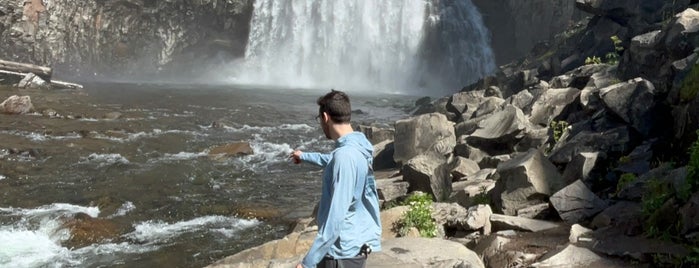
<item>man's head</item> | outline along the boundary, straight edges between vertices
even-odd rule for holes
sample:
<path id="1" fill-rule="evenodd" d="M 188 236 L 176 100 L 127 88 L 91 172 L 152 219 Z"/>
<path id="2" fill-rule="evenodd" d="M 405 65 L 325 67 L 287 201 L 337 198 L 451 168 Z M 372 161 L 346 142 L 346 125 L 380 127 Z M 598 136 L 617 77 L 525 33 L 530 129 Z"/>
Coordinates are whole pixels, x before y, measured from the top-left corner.
<path id="1" fill-rule="evenodd" d="M 330 130 L 331 125 L 338 124 L 349 124 L 351 117 L 351 107 L 349 97 L 343 92 L 332 89 L 331 92 L 321 97 L 316 101 L 319 106 L 319 110 L 318 117 L 324 133 L 328 139 L 331 139 Z"/>
<path id="2" fill-rule="evenodd" d="M 322 117 L 325 112 L 335 124 L 340 124 L 349 123 L 351 118 L 351 106 L 349 98 L 345 93 L 341 91 L 337 91 L 333 89 L 331 92 L 321 97 L 316 101 L 319 106 L 319 116 Z"/>

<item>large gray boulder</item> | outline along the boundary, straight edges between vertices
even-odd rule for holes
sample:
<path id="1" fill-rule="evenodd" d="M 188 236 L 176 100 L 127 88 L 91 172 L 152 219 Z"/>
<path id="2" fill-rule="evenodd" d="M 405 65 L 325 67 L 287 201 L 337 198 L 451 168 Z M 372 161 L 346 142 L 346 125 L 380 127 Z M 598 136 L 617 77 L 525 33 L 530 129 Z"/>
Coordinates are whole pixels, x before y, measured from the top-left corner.
<path id="1" fill-rule="evenodd" d="M 477 254 L 459 243 L 438 238 L 411 238 L 403 237 L 399 238 L 386 240 L 382 242 L 382 251 L 371 254 L 367 262 L 367 267 L 424 267 L 447 268 L 485 268 L 485 266 Z"/>
<path id="2" fill-rule="evenodd" d="M 497 214 L 492 214 L 490 217 L 491 224 L 493 225 L 494 231 L 501 230 L 515 230 L 533 232 L 538 232 L 556 228 L 560 227 L 560 225 L 552 222 L 545 221 L 526 218 L 520 217 Z"/>
<path id="3" fill-rule="evenodd" d="M 437 201 L 441 201 L 447 199 L 451 193 L 452 180 L 448 173 L 448 166 L 445 159 L 440 156 L 428 155 L 423 154 L 415 157 L 409 160 L 403 165 L 402 169 L 403 179 L 409 183 L 409 192 L 418 191 L 424 192 L 432 195 Z"/>
<path id="4" fill-rule="evenodd" d="M 514 151 L 513 147 L 524 135 L 525 131 L 530 125 L 527 119 L 521 110 L 511 105 L 507 105 L 503 110 L 495 113 L 483 121 L 479 123 L 478 128 L 474 133 L 467 138 L 468 144 L 484 151 L 491 155 L 496 155 L 506 153 L 510 153 Z"/>
<path id="5" fill-rule="evenodd" d="M 630 81 L 610 86 L 600 90 L 600 95 L 605 106 L 630 125 L 645 137 L 653 137 L 665 132 L 664 126 L 669 113 L 662 110 L 656 98 L 655 86 L 649 81 L 641 78 L 637 78 Z"/>
<path id="6" fill-rule="evenodd" d="M 553 88 L 546 91 L 534 102 L 529 120 L 533 124 L 537 124 L 543 126 L 548 126 L 550 122 L 555 119 L 560 120 L 567 120 L 565 111 L 568 113 L 573 112 L 577 110 L 570 106 L 575 103 L 580 94 L 580 90 L 573 88 Z"/>
<path id="7" fill-rule="evenodd" d="M 587 182 L 598 177 L 594 177 L 595 175 L 594 171 L 602 166 L 606 157 L 605 153 L 599 152 L 582 152 L 573 157 L 571 162 L 567 164 L 565 169 L 563 173 L 563 177 L 565 182 L 573 182 L 577 180 L 582 180 L 583 182 Z"/>
<path id="8" fill-rule="evenodd" d="M 461 121 L 470 119 L 478 107 L 481 102 L 483 98 L 484 90 L 474 90 L 470 91 L 460 92 L 452 95 L 449 100 L 446 107 L 448 111 L 452 112 L 458 115 L 457 119 Z"/>
<path id="9" fill-rule="evenodd" d="M 533 149 L 527 152 L 519 154 L 512 159 L 499 165 L 497 169 L 500 179 L 496 182 L 496 186 L 493 192 L 493 200 L 497 209 L 507 215 L 515 215 L 517 210 L 535 204 L 541 203 L 542 199 L 550 196 L 565 186 L 563 179 L 553 164 L 538 150 Z"/>
<path id="10" fill-rule="evenodd" d="M 573 267 L 600 267 L 617 268 L 628 267 L 620 262 L 615 262 L 605 258 L 584 247 L 581 247 L 573 245 L 567 245 L 564 249 L 549 253 L 538 262 L 531 265 L 531 267 L 542 268 Z"/>
<path id="11" fill-rule="evenodd" d="M 0 104 L 0 112 L 2 113 L 19 115 L 17 114 L 25 114 L 31 112 L 34 108 L 33 104 L 32 104 L 30 96 L 24 96 L 12 95 Z"/>
<path id="12" fill-rule="evenodd" d="M 549 155 L 549 159 L 556 164 L 565 164 L 571 162 L 575 156 L 583 152 L 590 152 L 601 151 L 618 154 L 622 153 L 629 149 L 632 139 L 629 127 L 617 127 L 605 131 L 583 130 L 566 139 L 561 138 L 554 147 Z"/>
<path id="13" fill-rule="evenodd" d="M 386 140 L 374 145 L 373 155 L 373 159 L 372 168 L 376 170 L 388 169 L 397 167 L 397 163 L 393 159 L 395 149 L 393 140 Z"/>
<path id="14" fill-rule="evenodd" d="M 456 156 L 451 164 L 450 173 L 453 181 L 468 179 L 473 174 L 480 170 L 479 164 L 474 161 L 464 157 Z"/>
<path id="15" fill-rule="evenodd" d="M 445 115 L 437 113 L 430 113 L 402 120 L 398 120 L 395 125 L 394 160 L 400 164 L 420 154 L 429 153 L 436 153 L 442 155 L 451 154 L 457 141 L 454 132 L 453 123 L 449 121 Z"/>
<path id="16" fill-rule="evenodd" d="M 607 207 L 607 203 L 592 192 L 581 180 L 578 180 L 573 183 L 560 190 L 550 197 L 550 201 L 553 206 L 558 212 L 559 216 L 565 221 L 569 223 L 577 223 L 590 217 L 601 211 Z"/>
<path id="17" fill-rule="evenodd" d="M 409 183 L 403 180 L 403 177 L 399 176 L 398 177 L 383 179 L 376 180 L 376 185 L 378 196 L 380 201 L 384 203 L 390 202 L 406 195 L 408 191 Z"/>

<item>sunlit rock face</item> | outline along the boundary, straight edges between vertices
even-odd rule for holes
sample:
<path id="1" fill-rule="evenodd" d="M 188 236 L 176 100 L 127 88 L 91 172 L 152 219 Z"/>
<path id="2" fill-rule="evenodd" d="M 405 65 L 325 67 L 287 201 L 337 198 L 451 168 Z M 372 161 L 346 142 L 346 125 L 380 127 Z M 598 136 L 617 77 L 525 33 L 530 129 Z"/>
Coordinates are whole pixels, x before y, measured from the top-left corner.
<path id="1" fill-rule="evenodd" d="M 458 91 L 463 86 L 491 73 L 495 68 L 493 53 L 490 48 L 489 35 L 477 10 L 469 0 L 462 1 L 444 0 L 422 1 L 389 0 L 383 1 L 361 0 L 337 1 L 303 0 L 293 1 L 260 0 L 255 2 L 248 45 L 245 55 L 245 65 L 235 78 L 240 82 L 305 87 L 335 87 L 370 90 L 407 92 L 412 91 L 439 93 Z"/>
<path id="2" fill-rule="evenodd" d="M 84 1 L 62 0 L 7 0 L 0 3 L 0 58 L 53 66 L 60 72 L 85 75 L 118 74 L 137 74 L 156 71 L 176 66 L 182 70 L 191 70 L 196 63 L 230 59 L 244 55 L 253 0 L 177 0 L 171 1 L 137 0 L 104 1 L 92 0 Z"/>

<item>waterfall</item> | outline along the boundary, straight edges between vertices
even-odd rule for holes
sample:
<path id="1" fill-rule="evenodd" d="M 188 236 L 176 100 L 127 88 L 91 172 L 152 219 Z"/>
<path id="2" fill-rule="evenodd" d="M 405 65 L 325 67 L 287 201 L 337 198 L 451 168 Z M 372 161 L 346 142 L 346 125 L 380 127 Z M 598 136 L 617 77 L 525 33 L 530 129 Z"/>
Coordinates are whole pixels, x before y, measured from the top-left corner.
<path id="1" fill-rule="evenodd" d="M 477 10 L 470 0 L 434 0 L 430 1 L 408 0 L 346 0 L 340 1 L 318 0 L 255 0 L 244 64 L 237 76 L 237 82 L 292 87 L 391 92 L 411 92 L 432 93 L 453 92 L 495 70 L 494 58 L 489 45 L 489 35 Z"/>

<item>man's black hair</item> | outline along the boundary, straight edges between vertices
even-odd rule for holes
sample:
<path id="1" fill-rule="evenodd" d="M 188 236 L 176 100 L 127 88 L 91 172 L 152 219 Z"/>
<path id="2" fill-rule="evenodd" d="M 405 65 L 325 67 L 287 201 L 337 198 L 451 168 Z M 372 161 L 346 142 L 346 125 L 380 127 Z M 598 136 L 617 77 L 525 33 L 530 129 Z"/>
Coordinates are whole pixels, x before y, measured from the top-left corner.
<path id="1" fill-rule="evenodd" d="M 334 123 L 349 123 L 351 119 L 351 106 L 349 97 L 343 92 L 332 89 L 331 92 L 317 99 L 317 103 L 319 106 L 319 117 L 324 112 L 328 114 Z"/>

